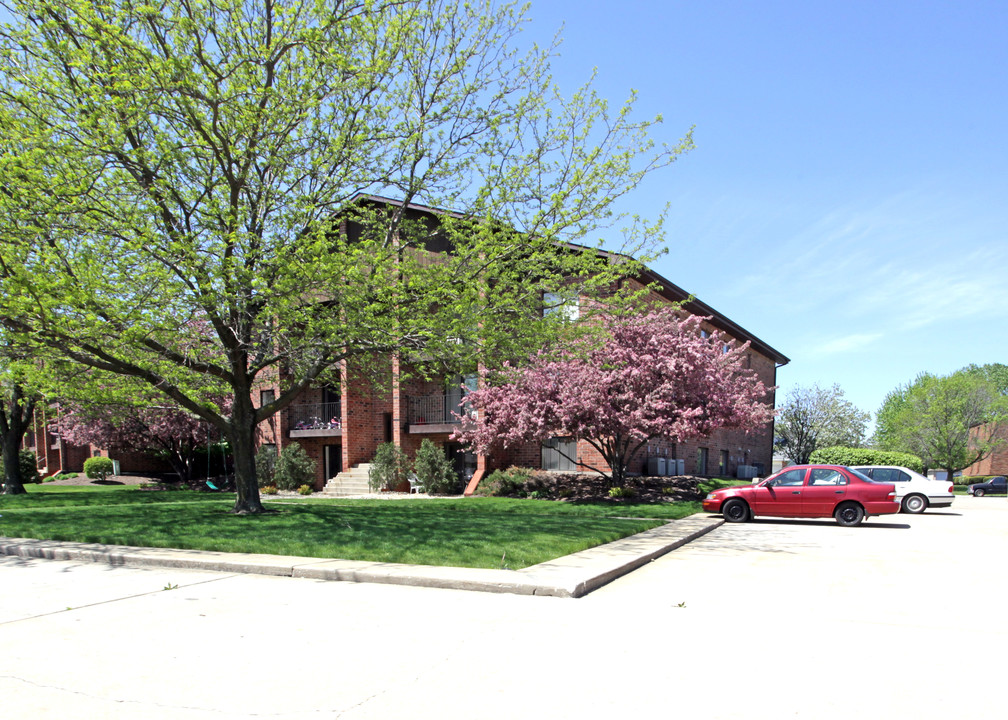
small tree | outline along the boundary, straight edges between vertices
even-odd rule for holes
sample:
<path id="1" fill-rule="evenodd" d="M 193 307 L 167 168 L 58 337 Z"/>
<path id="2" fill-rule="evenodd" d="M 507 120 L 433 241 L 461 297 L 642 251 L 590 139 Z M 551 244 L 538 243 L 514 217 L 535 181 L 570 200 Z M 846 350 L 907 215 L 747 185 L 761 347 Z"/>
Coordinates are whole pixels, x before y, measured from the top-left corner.
<path id="1" fill-rule="evenodd" d="M 797 386 L 790 391 L 784 404 L 778 411 L 775 427 L 775 448 L 791 462 L 797 464 L 808 463 L 813 452 L 820 447 L 839 446 L 856 447 L 863 443 L 870 414 L 860 410 L 844 398 L 843 390 L 836 384 L 826 390 L 814 384 L 811 388 Z"/>
<path id="2" fill-rule="evenodd" d="M 40 476 L 37 467 L 35 454 L 30 450 L 21 450 L 19 453 L 19 465 L 22 483 L 36 483 L 40 482 Z"/>
<path id="3" fill-rule="evenodd" d="M 114 463 L 110 458 L 104 457 L 92 457 L 85 460 L 83 469 L 85 474 L 88 478 L 95 479 L 99 482 L 105 482 L 107 477 L 114 473 Z"/>
<path id="4" fill-rule="evenodd" d="M 445 454 L 444 449 L 435 445 L 430 439 L 425 438 L 417 452 L 414 463 L 414 472 L 418 480 L 423 486 L 426 492 L 432 494 L 452 494 L 457 492 L 460 480 Z"/>
<path id="5" fill-rule="evenodd" d="M 301 486 L 314 483 L 317 463 L 309 457 L 301 445 L 294 443 L 284 447 L 277 459 L 274 478 L 278 489 L 291 491 L 296 490 Z"/>
<path id="6" fill-rule="evenodd" d="M 470 405 L 478 410 L 477 417 L 464 417 L 456 437 L 484 453 L 524 442 L 541 442 L 553 436 L 570 435 L 586 441 L 605 458 L 613 486 L 622 486 L 629 463 L 648 442 L 660 437 L 678 441 L 706 436 L 718 428 L 754 429 L 769 423 L 773 412 L 766 402 L 767 388 L 758 380 L 754 371 L 743 367 L 746 345 L 729 349 L 729 338 L 717 332 L 710 337 L 701 336 L 702 317 L 679 318 L 673 306 L 629 318 L 603 317 L 603 342 L 584 336 L 557 357 L 543 352 L 526 368 L 506 367 L 499 384 L 483 387 L 466 396 Z M 602 469 L 579 463 L 606 476 Z"/>
<path id="7" fill-rule="evenodd" d="M 393 443 L 389 442 L 379 445 L 372 463 L 369 478 L 369 486 L 373 493 L 380 490 L 395 490 L 407 480 L 409 469 L 409 459 L 401 449 Z"/>
<path id="8" fill-rule="evenodd" d="M 274 485 L 276 472 L 278 461 L 278 455 L 275 446 L 262 445 L 257 452 L 255 458 L 256 473 L 260 488 Z"/>
<path id="9" fill-rule="evenodd" d="M 79 445 L 93 445 L 103 448 L 120 448 L 130 451 L 152 453 L 165 458 L 183 483 L 190 484 L 195 467 L 196 448 L 208 443 L 210 426 L 193 414 L 167 403 L 138 400 L 136 405 L 123 402 L 103 404 L 69 404 L 63 407 L 51 431 L 66 441 Z"/>

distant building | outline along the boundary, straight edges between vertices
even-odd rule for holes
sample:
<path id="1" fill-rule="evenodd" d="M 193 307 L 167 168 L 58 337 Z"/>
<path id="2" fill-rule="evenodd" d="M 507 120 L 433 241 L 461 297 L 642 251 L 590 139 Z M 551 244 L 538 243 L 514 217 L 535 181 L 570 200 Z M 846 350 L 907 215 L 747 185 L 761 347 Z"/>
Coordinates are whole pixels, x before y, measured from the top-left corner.
<path id="1" fill-rule="evenodd" d="M 971 428 L 970 437 L 987 441 L 993 438 L 1002 440 L 988 457 L 962 470 L 962 474 L 967 476 L 988 475 L 1008 475 L 1008 425 L 1001 423 L 988 423 Z"/>

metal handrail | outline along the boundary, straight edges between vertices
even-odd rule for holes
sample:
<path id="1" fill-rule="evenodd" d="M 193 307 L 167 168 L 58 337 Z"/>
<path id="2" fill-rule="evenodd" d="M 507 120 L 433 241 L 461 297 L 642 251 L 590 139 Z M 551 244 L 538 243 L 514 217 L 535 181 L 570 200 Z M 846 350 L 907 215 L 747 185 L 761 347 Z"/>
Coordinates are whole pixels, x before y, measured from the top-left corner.
<path id="1" fill-rule="evenodd" d="M 291 405 L 289 409 L 290 425 L 291 430 L 341 429 L 341 402 L 327 402 L 325 403 L 311 403 Z"/>

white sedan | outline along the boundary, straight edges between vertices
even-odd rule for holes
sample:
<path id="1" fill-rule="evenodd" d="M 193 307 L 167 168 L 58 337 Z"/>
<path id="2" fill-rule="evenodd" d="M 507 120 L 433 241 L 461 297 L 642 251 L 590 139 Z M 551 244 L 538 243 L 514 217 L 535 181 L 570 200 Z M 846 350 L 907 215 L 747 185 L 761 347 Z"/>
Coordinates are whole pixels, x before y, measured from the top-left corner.
<path id="1" fill-rule="evenodd" d="M 901 512 L 920 513 L 929 507 L 950 507 L 953 501 L 953 483 L 945 481 L 933 480 L 905 467 L 891 466 L 859 466 L 851 468 L 878 482 L 892 483 L 896 490 L 896 498 L 901 504 Z"/>

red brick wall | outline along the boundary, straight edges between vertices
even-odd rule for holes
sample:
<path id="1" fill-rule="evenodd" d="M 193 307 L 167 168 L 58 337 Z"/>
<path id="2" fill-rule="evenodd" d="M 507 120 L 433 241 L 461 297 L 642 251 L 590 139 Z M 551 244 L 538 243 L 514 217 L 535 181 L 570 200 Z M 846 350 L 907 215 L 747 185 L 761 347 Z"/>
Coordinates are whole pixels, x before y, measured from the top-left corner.
<path id="1" fill-rule="evenodd" d="M 371 461 L 379 444 L 386 441 L 386 417 L 392 417 L 391 362 L 390 358 L 375 358 L 372 362 L 378 365 L 378 372 L 367 374 L 356 370 L 352 366 L 344 368 L 342 386 L 343 467 L 347 468 Z"/>
<path id="2" fill-rule="evenodd" d="M 994 426 L 988 424 L 971 429 L 971 437 L 980 437 L 986 440 L 990 439 L 992 433 L 1003 440 L 988 457 L 963 470 L 962 474 L 967 476 L 980 475 L 1008 475 L 1008 425 Z"/>

